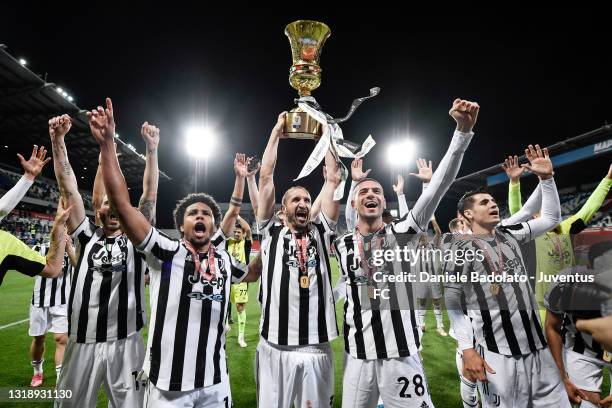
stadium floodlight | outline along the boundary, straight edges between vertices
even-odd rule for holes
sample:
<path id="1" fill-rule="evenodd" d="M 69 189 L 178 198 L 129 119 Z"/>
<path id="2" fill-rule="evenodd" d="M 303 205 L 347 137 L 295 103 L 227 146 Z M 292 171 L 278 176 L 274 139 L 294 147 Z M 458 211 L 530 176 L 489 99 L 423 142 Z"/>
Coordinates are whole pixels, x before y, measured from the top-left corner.
<path id="1" fill-rule="evenodd" d="M 405 139 L 405 140 L 398 142 L 393 143 L 388 147 L 387 152 L 387 157 L 389 164 L 395 167 L 406 165 L 414 156 L 416 146 L 413 140 Z"/>
<path id="2" fill-rule="evenodd" d="M 217 138 L 213 131 L 210 128 L 201 126 L 192 126 L 186 130 L 186 146 L 188 154 L 197 159 L 207 159 L 215 149 L 217 142 Z"/>
<path id="3" fill-rule="evenodd" d="M 19 63 L 23 66 L 27 65 L 27 61 L 23 58 L 20 58 L 19 61 Z"/>
<path id="4" fill-rule="evenodd" d="M 67 92 L 63 91 L 61 92 L 62 96 L 67 97 L 68 96 Z"/>
<path id="5" fill-rule="evenodd" d="M 57 87 L 56 90 L 58 93 L 62 94 L 64 92 L 62 88 L 61 87 Z"/>
<path id="6" fill-rule="evenodd" d="M 67 97 L 68 101 L 73 102 L 73 97 L 69 95 Z"/>

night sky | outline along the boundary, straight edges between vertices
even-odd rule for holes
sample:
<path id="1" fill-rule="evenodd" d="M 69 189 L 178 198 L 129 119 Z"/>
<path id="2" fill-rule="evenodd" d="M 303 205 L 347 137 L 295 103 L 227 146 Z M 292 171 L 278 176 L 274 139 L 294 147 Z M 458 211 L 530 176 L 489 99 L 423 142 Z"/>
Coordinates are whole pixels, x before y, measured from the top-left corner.
<path id="1" fill-rule="evenodd" d="M 342 125 L 345 138 L 360 143 L 371 133 L 378 143 L 366 159 L 367 168 L 374 168 L 372 175 L 383 182 L 390 199 L 393 172 L 385 162 L 386 147 L 394 138 L 412 137 L 418 144 L 412 157 L 428 157 L 437 164 L 447 147 L 455 124 L 447 113 L 455 97 L 477 101 L 481 106 L 476 135 L 464 159 L 459 175 L 465 175 L 500 162 L 510 153 L 521 154 L 527 143 L 549 144 L 599 127 L 612 118 L 612 58 L 609 29 L 593 20 L 593 15 L 560 21 L 548 14 L 522 19 L 500 12 L 490 17 L 402 14 L 393 9 L 342 18 L 308 12 L 274 17 L 266 10 L 236 8 L 232 11 L 216 12 L 185 8 L 134 12 L 111 10 L 110 16 L 102 18 L 99 10 L 72 15 L 60 10 L 2 10 L 0 29 L 0 42 L 8 45 L 10 54 L 27 59 L 29 68 L 67 90 L 80 108 L 90 109 L 103 102 L 106 96 L 113 98 L 118 133 L 141 152 L 145 150 L 138 130 L 145 119 L 161 128 L 160 166 L 174 181 L 160 186 L 158 217 L 161 227 L 170 227 L 170 212 L 175 202 L 193 187 L 193 162 L 188 158 L 183 140 L 186 127 L 196 122 L 205 123 L 217 130 L 221 142 L 198 184 L 222 202 L 229 200 L 233 184 L 232 162 L 235 151 L 261 156 L 278 112 L 291 109 L 297 92 L 288 85 L 288 71 L 291 64 L 290 47 L 283 28 L 296 19 L 313 19 L 325 22 L 333 31 L 322 52 L 323 85 L 312 94 L 326 111 L 336 117 L 344 116 L 354 98 L 367 95 L 370 87 L 381 86 L 381 95 L 364 103 L 352 118 Z M 308 141 L 281 141 L 276 176 L 278 197 L 298 173 L 315 144 Z M 322 181 L 320 169 L 301 183 L 317 193 Z M 409 199 L 417 198 L 418 184 L 413 178 L 407 187 Z M 403 172 L 415 171 L 413 159 Z M 446 203 L 447 214 L 453 203 Z"/>

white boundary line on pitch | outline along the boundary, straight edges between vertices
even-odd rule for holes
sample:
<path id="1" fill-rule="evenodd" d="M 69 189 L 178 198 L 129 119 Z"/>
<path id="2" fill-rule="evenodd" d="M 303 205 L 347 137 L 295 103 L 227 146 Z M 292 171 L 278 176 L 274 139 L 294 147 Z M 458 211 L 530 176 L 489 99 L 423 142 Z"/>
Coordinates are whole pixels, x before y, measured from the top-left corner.
<path id="1" fill-rule="evenodd" d="M 20 324 L 29 321 L 29 318 L 22 320 L 5 325 L 1 326 L 0 325 L 0 330 L 1 330 Z"/>

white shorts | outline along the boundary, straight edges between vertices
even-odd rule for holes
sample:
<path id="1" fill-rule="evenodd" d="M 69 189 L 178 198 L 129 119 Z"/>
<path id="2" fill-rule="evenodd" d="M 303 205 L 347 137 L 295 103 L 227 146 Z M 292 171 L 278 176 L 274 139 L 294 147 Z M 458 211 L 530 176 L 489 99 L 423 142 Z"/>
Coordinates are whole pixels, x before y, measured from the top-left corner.
<path id="1" fill-rule="evenodd" d="M 422 363 L 418 355 L 397 358 L 370 360 L 357 359 L 345 353 L 342 404 L 342 408 L 376 408 L 379 395 L 381 397 L 385 408 L 406 407 L 434 407 L 429 393 L 428 386 Z"/>
<path id="2" fill-rule="evenodd" d="M 538 408 L 542 407 L 571 408 L 560 374 L 549 349 L 545 348 L 528 355 L 520 356 L 507 356 L 491 352 L 481 346 L 477 346 L 478 351 L 490 367 L 494 370 L 496 374 L 486 373 L 488 382 L 477 382 L 483 407 L 501 408 L 512 407 L 529 407 Z"/>
<path id="3" fill-rule="evenodd" d="M 430 298 L 435 299 L 441 299 L 442 295 L 441 283 L 431 282 L 418 282 L 414 284 L 417 299 L 426 299 Z"/>
<path id="4" fill-rule="evenodd" d="M 579 388 L 586 391 L 601 393 L 601 389 L 604 371 L 606 367 L 612 372 L 612 365 L 601 360 L 580 354 L 568 349 L 564 349 L 564 360 L 565 368 L 571 382 Z"/>
<path id="5" fill-rule="evenodd" d="M 30 314 L 29 319 L 30 323 L 29 330 L 29 337 L 35 337 L 42 336 L 48 332 L 57 333 L 68 333 L 67 304 L 50 307 L 39 307 L 34 305 L 30 305 Z"/>
<path id="6" fill-rule="evenodd" d="M 73 396 L 68 400 L 56 400 L 56 407 L 96 407 L 99 388 L 103 383 L 109 402 L 109 407 L 141 408 L 146 384 L 141 382 L 138 376 L 143 364 L 145 354 L 142 333 L 135 333 L 127 338 L 115 341 L 95 343 L 76 343 L 73 339 L 69 339 L 66 349 L 57 390 L 71 390 Z"/>
<path id="7" fill-rule="evenodd" d="M 334 359 L 333 352 L 329 343 L 312 346 L 306 346 L 290 347 L 273 345 L 261 338 L 257 348 L 255 364 L 258 407 L 263 408 L 289 408 L 293 402 L 296 408 L 328 408 L 332 406 L 334 393 Z"/>
<path id="8" fill-rule="evenodd" d="M 149 381 L 145 391 L 144 404 L 144 408 L 164 408 L 183 407 L 206 408 L 228 408 L 232 407 L 232 403 L 229 379 L 208 387 L 200 388 L 189 391 L 165 391 L 158 388 Z"/>

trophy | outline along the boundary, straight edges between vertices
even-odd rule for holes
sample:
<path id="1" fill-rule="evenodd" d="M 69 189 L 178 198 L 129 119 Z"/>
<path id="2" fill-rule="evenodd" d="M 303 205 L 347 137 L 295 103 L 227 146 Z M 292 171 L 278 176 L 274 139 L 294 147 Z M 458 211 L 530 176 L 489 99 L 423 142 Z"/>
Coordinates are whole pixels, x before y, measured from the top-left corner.
<path id="1" fill-rule="evenodd" d="M 322 48 L 331 31 L 325 23 L 307 20 L 299 20 L 287 25 L 285 31 L 290 43 L 293 63 L 290 69 L 289 78 L 290 85 L 298 91 L 300 98 L 310 96 L 312 91 L 320 86 L 321 80 L 321 69 L 319 64 Z M 283 133 L 284 137 L 299 139 L 319 139 L 322 133 L 321 124 L 299 107 L 295 107 L 286 115 Z"/>

